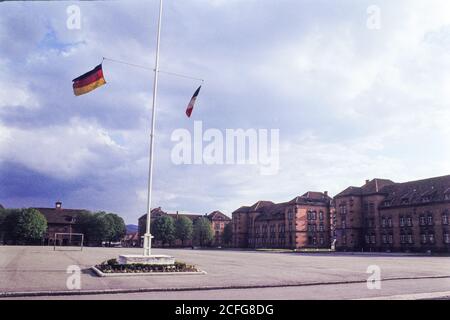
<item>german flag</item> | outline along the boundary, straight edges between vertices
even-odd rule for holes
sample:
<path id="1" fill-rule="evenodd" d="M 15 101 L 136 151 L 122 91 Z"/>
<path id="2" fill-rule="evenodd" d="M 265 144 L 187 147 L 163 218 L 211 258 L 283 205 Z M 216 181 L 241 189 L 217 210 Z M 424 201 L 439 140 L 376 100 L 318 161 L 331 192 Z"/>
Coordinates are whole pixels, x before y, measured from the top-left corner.
<path id="1" fill-rule="evenodd" d="M 103 75 L 102 64 L 100 64 L 92 70 L 72 80 L 73 82 L 73 86 L 74 94 L 77 96 L 85 94 L 105 84 L 106 82 Z"/>

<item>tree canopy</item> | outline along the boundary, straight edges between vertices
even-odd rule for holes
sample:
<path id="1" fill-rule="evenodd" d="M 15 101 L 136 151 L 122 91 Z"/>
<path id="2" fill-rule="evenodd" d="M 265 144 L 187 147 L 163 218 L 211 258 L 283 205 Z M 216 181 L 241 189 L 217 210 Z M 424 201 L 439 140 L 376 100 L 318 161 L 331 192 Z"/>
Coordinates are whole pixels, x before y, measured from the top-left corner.
<path id="1" fill-rule="evenodd" d="M 29 208 L 31 209 L 14 209 L 6 210 L 6 216 L 4 216 L 3 221 L 4 230 L 7 238 L 15 241 L 16 242 L 31 242 L 42 239 L 47 229 L 47 220 L 38 210 Z"/>
<path id="2" fill-rule="evenodd" d="M 225 225 L 222 237 L 223 243 L 226 245 L 230 245 L 232 242 L 232 225 L 233 224 L 229 223 Z"/>
<path id="3" fill-rule="evenodd" d="M 195 221 L 194 226 L 194 240 L 197 244 L 201 246 L 201 247 L 210 245 L 210 244 L 213 239 L 214 235 L 211 223 L 208 219 L 204 217 L 200 217 Z"/>
<path id="4" fill-rule="evenodd" d="M 171 244 L 175 239 L 175 226 L 173 218 L 172 218 L 168 216 L 161 216 L 156 219 L 151 225 L 151 232 L 157 241 L 158 240 L 162 241 L 163 244 Z"/>
<path id="5" fill-rule="evenodd" d="M 187 217 L 184 216 L 180 216 L 175 222 L 175 237 L 180 240 L 181 240 L 183 245 L 186 240 L 191 240 L 193 235 L 193 225 L 192 220 Z"/>

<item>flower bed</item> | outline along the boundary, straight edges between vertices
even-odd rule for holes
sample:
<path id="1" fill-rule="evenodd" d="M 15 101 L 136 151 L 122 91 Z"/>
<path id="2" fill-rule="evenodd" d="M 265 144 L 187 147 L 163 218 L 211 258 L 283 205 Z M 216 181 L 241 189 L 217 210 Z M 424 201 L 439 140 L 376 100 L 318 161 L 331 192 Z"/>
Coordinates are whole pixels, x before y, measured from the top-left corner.
<path id="1" fill-rule="evenodd" d="M 129 264 L 123 265 L 118 263 L 116 259 L 113 259 L 106 261 L 99 265 L 94 266 L 102 272 L 107 274 L 110 273 L 166 273 L 189 272 L 200 272 L 202 271 L 192 265 L 187 265 L 186 263 L 177 261 L 172 265 L 159 265 L 137 264 Z"/>

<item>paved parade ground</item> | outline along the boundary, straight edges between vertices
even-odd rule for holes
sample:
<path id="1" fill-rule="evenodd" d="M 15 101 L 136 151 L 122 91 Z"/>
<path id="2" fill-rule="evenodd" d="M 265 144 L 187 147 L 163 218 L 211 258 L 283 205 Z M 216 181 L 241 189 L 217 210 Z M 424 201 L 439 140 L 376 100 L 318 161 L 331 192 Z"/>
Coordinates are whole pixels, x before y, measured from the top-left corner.
<path id="1" fill-rule="evenodd" d="M 383 254 L 359 254 L 325 253 L 321 254 L 256 252 L 255 251 L 154 249 L 153 254 L 171 254 L 178 260 L 197 265 L 201 269 L 208 273 L 204 275 L 174 275 L 134 277 L 102 278 L 96 276 L 88 269 L 93 265 L 122 254 L 140 254 L 142 249 L 116 248 L 85 248 L 81 251 L 70 250 L 56 251 L 49 247 L 0 246 L 0 295 L 11 294 L 27 297 L 31 294 L 38 294 L 40 298 L 49 298 L 45 295 L 59 295 L 52 298 L 79 299 L 350 299 L 380 297 L 409 298 L 445 297 L 450 296 L 450 257 Z M 78 266 L 81 270 L 81 291 L 67 289 L 67 279 L 72 275 L 67 273 L 68 266 Z M 381 272 L 381 290 L 368 290 L 367 283 L 369 266 L 377 266 Z M 62 293 L 77 293 L 77 296 L 58 296 Z"/>

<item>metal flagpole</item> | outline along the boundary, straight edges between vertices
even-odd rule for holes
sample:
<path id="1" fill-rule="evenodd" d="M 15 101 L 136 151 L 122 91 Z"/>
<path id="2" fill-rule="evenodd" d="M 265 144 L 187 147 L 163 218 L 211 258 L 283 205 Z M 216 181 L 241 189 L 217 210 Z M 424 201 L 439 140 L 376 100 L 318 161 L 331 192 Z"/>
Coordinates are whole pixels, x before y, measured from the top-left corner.
<path id="1" fill-rule="evenodd" d="M 150 231 L 151 210 L 152 188 L 153 159 L 154 143 L 154 137 L 156 117 L 156 104 L 158 83 L 159 63 L 160 40 L 161 30 L 161 25 L 163 5 L 163 0 L 160 0 L 157 34 L 156 57 L 154 75 L 153 95 L 152 108 L 152 117 L 150 139 L 149 167 L 148 185 L 147 218 L 146 233 L 144 236 L 144 256 L 151 256 L 151 241 L 152 237 Z"/>

